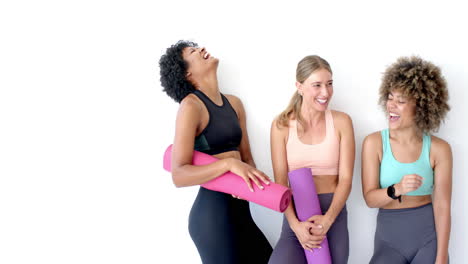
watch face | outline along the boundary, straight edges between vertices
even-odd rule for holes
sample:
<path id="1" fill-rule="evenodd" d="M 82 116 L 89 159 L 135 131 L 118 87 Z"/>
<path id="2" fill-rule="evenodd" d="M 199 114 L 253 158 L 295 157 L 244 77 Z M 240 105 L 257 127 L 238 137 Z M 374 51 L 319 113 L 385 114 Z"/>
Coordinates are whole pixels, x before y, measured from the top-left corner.
<path id="1" fill-rule="evenodd" d="M 395 194 L 395 190 L 393 185 L 392 185 L 388 187 L 387 190 L 387 195 L 393 199 L 396 199 Z"/>

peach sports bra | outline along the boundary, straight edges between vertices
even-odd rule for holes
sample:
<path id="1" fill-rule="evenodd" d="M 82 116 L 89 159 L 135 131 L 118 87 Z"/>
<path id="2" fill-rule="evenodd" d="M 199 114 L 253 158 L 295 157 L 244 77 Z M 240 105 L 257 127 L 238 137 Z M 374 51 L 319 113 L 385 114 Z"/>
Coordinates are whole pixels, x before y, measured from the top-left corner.
<path id="1" fill-rule="evenodd" d="M 311 145 L 302 143 L 299 139 L 297 133 L 297 120 L 290 120 L 289 125 L 289 131 L 288 140 L 286 145 L 288 169 L 290 171 L 301 168 L 311 168 L 312 172 L 312 175 L 338 175 L 339 157 L 339 141 L 335 131 L 332 114 L 330 110 L 325 110 L 326 132 L 325 139 L 320 143 Z"/>

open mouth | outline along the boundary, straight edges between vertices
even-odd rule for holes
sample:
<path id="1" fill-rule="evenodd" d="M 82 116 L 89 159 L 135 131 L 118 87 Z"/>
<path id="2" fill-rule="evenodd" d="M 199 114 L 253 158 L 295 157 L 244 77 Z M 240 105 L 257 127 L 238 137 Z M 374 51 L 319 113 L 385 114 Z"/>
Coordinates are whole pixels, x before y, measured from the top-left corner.
<path id="1" fill-rule="evenodd" d="M 206 60 L 210 58 L 210 55 L 207 51 L 203 56 L 204 59 Z"/>
<path id="2" fill-rule="evenodd" d="M 317 98 L 316 101 L 317 102 L 322 105 L 326 105 L 328 101 L 328 99 L 321 99 Z"/>
<path id="3" fill-rule="evenodd" d="M 390 121 L 394 122 L 399 120 L 400 116 L 394 113 L 390 112 L 389 113 L 389 117 Z"/>

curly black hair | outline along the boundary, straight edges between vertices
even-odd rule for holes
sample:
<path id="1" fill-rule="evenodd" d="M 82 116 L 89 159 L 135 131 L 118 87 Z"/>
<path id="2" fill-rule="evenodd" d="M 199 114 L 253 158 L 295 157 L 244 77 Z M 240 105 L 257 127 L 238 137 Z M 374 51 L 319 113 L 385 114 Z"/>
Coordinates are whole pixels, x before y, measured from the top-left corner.
<path id="1" fill-rule="evenodd" d="M 198 44 L 190 41 L 180 40 L 178 42 L 167 49 L 165 54 L 161 56 L 159 61 L 160 73 L 160 81 L 164 91 L 170 97 L 179 103 L 189 94 L 195 90 L 194 85 L 186 78 L 187 68 L 188 67 L 187 62 L 183 59 L 182 52 L 185 47 L 198 47 Z"/>
<path id="2" fill-rule="evenodd" d="M 440 68 L 428 61 L 426 61 L 416 56 L 411 57 L 401 57 L 393 64 L 387 68 L 384 74 L 379 94 L 380 95 L 379 102 L 381 106 L 385 109 L 389 93 L 393 90 L 401 91 L 404 95 L 415 101 L 416 105 L 416 110 L 415 121 L 418 128 L 424 132 L 437 131 L 441 123 L 450 109 L 448 102 L 448 91 L 446 82 L 441 72 Z"/>

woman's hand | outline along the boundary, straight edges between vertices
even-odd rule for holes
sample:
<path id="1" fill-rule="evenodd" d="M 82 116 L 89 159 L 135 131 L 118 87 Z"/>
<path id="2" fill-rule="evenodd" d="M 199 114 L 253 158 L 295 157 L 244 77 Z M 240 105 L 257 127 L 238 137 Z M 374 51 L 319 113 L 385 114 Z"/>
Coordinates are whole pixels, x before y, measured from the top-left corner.
<path id="1" fill-rule="evenodd" d="M 408 174 L 410 175 L 405 175 L 401 180 L 400 182 L 394 185 L 395 190 L 395 194 L 396 196 L 405 195 L 405 194 L 418 189 L 422 184 L 423 178 L 420 176 L 416 174 Z"/>
<path id="2" fill-rule="evenodd" d="M 244 179 L 249 188 L 253 192 L 254 190 L 251 181 L 252 181 L 261 189 L 265 189 L 261 183 L 262 182 L 267 185 L 269 185 L 270 181 L 268 177 L 263 172 L 240 160 L 233 158 L 228 158 L 228 164 L 229 170 Z"/>
<path id="3" fill-rule="evenodd" d="M 319 229 L 316 228 L 312 229 L 311 228 L 311 233 L 315 235 L 321 235 L 325 236 L 330 228 L 334 221 L 331 219 L 326 215 L 315 215 L 311 217 L 306 221 L 310 222 L 315 223 L 313 224 L 323 227 Z"/>
<path id="4" fill-rule="evenodd" d="M 320 245 L 325 237 L 324 235 L 315 235 L 311 233 L 311 230 L 320 230 L 322 227 L 319 225 L 306 221 L 302 222 L 298 221 L 298 222 L 291 226 L 291 228 L 295 234 L 299 241 L 302 247 L 307 250 L 313 251 L 314 248 L 321 248 L 321 246 Z"/>

